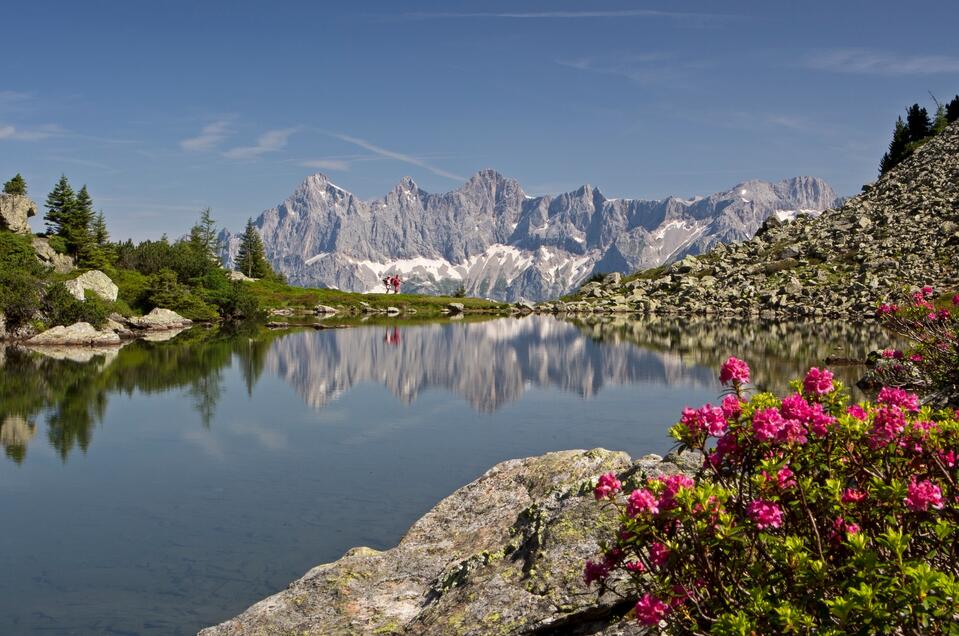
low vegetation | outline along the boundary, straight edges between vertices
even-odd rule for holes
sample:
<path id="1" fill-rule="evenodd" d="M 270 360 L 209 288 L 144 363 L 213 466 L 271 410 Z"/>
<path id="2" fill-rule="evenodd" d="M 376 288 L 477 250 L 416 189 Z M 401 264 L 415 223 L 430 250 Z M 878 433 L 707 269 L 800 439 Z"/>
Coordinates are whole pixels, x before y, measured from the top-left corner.
<path id="1" fill-rule="evenodd" d="M 898 388 L 883 388 L 875 402 L 850 403 L 844 388 L 827 369 L 812 368 L 782 399 L 769 393 L 748 394 L 750 371 L 745 362 L 732 357 L 723 365 L 720 380 L 730 388 L 720 405 L 684 410 L 680 422 L 669 431 L 683 449 L 700 450 L 706 461 L 697 476 L 676 475 L 624 484 L 612 472 L 599 478 L 594 497 L 615 509 L 620 524 L 604 547 L 602 560 L 586 562 L 584 579 L 634 599 L 633 617 L 646 626 L 665 626 L 672 633 L 752 634 L 759 633 L 951 633 L 959 607 L 959 506 L 957 502 L 959 417 L 955 411 L 924 406 L 917 395 Z"/>

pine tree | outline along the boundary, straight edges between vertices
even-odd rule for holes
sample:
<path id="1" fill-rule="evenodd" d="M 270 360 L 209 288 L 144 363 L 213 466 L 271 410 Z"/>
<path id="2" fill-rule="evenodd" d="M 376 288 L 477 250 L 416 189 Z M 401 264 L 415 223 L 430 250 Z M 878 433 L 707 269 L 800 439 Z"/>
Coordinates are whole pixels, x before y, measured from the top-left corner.
<path id="1" fill-rule="evenodd" d="M 956 95 L 953 100 L 949 102 L 946 106 L 946 118 L 949 123 L 959 120 L 959 95 Z"/>
<path id="2" fill-rule="evenodd" d="M 95 245 L 91 230 L 95 218 L 92 199 L 89 194 L 85 184 L 76 195 L 75 204 L 70 212 L 66 216 L 62 224 L 66 229 L 65 235 L 68 251 L 78 258 L 79 264 L 87 266 L 98 265 L 100 260 L 95 253 Z"/>
<path id="3" fill-rule="evenodd" d="M 251 278 L 264 278 L 272 275 L 272 269 L 266 259 L 262 240 L 253 223 L 252 219 L 249 219 L 242 237 L 236 261 L 236 269 Z"/>
<path id="4" fill-rule="evenodd" d="M 3 191 L 5 194 L 16 195 L 27 195 L 27 190 L 26 183 L 22 176 L 18 173 L 3 185 Z"/>
<path id="5" fill-rule="evenodd" d="M 104 247 L 108 245 L 109 241 L 109 235 L 102 210 L 101 209 L 96 216 L 92 224 L 91 229 L 92 238 L 97 246 Z"/>
<path id="6" fill-rule="evenodd" d="M 65 174 L 59 180 L 47 197 L 45 205 L 48 211 L 45 216 L 48 231 L 64 237 L 66 232 L 65 225 L 76 204 L 76 196 Z"/>
<path id="7" fill-rule="evenodd" d="M 895 127 L 893 137 L 890 143 L 888 152 L 884 154 L 880 164 L 880 176 L 887 172 L 905 158 L 908 153 L 908 147 L 910 140 L 909 129 L 903 121 L 901 117 L 898 117 Z"/>
<path id="8" fill-rule="evenodd" d="M 208 207 L 201 212 L 200 219 L 195 227 L 198 231 L 198 238 L 202 243 L 206 251 L 209 255 L 212 261 L 219 263 L 220 242 L 217 233 L 216 223 L 212 217 L 212 209 Z"/>
<path id="9" fill-rule="evenodd" d="M 907 126 L 909 133 L 909 140 L 912 142 L 920 141 L 930 134 L 931 126 L 931 121 L 927 109 L 917 104 L 915 104 L 907 109 Z"/>

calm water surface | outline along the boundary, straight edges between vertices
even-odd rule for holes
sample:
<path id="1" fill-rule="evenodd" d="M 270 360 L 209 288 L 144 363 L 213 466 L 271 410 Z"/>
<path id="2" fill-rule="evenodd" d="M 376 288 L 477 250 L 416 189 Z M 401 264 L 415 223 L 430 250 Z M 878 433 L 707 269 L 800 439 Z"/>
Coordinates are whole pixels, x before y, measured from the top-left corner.
<path id="1" fill-rule="evenodd" d="M 316 564 L 336 559 L 351 546 L 391 547 L 412 522 L 442 498 L 501 460 L 561 449 L 608 447 L 638 455 L 669 450 L 665 431 L 683 406 L 717 399 L 716 367 L 731 352 L 750 361 L 757 385 L 773 389 L 830 355 L 858 355 L 885 344 L 882 334 L 844 331 L 838 326 L 666 321 L 576 323 L 534 318 L 434 324 L 385 323 L 341 330 L 230 333 L 193 329 L 165 342 L 136 342 L 117 350 L 41 353 L 0 348 L 0 483 L 3 548 L 0 552 L 0 634 L 186 634 L 232 616 L 260 598 L 278 590 Z"/>

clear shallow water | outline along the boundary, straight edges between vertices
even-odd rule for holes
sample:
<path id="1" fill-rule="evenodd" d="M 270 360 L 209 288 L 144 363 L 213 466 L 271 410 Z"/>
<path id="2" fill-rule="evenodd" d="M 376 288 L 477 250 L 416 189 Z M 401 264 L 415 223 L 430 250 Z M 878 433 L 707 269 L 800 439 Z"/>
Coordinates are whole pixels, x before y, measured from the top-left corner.
<path id="1" fill-rule="evenodd" d="M 731 352 L 749 360 L 760 387 L 782 390 L 786 380 L 831 355 L 855 356 L 885 344 L 881 334 L 845 331 L 831 324 L 783 325 L 671 321 L 575 323 L 531 316 L 527 319 L 409 325 L 393 323 L 326 331 L 218 333 L 192 329 L 164 343 L 135 342 L 118 351 L 53 357 L 15 349 L 0 350 L 0 438 L 7 456 L 0 459 L 0 503 L 3 543 L 0 553 L 0 634 L 187 634 L 233 615 L 322 562 L 334 560 L 352 546 L 391 547 L 412 522 L 442 498 L 501 460 L 561 449 L 603 447 L 626 450 L 635 456 L 670 448 L 665 432 L 683 406 L 716 399 L 715 367 Z"/>

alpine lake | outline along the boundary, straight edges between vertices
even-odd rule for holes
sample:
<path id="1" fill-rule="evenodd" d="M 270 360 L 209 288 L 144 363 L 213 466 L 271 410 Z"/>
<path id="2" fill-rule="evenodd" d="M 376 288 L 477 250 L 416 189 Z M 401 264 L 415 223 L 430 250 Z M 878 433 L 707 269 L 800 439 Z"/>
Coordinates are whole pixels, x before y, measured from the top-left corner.
<path id="1" fill-rule="evenodd" d="M 251 326 L 234 329 L 197 327 L 159 340 L 131 342 L 120 348 L 35 350 L 0 346 L 0 502 L 3 548 L 0 552 L 0 634 L 189 634 L 235 615 L 254 602 L 281 589 L 316 564 L 335 560 L 351 547 L 391 548 L 416 519 L 447 495 L 501 461 L 563 449 L 605 447 L 638 455 L 667 452 L 673 446 L 666 430 L 678 420 L 681 408 L 719 400 L 718 366 L 732 354 L 750 363 L 756 389 L 784 391 L 790 380 L 831 358 L 860 358 L 889 342 L 878 326 L 823 322 L 795 323 L 721 318 L 564 321 L 551 316 L 409 322 L 378 320 L 319 330 L 310 325 L 277 331 Z M 861 366 L 831 367 L 850 386 L 863 373 Z"/>

